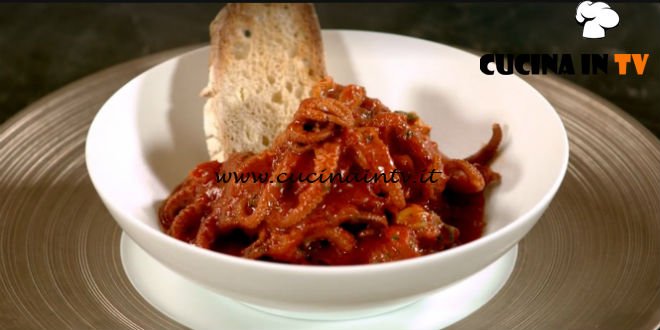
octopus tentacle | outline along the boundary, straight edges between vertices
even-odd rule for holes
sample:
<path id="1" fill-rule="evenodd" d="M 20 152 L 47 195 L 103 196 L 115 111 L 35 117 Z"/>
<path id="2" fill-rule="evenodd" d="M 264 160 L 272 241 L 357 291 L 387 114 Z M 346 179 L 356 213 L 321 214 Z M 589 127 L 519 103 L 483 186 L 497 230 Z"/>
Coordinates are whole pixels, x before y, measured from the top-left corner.
<path id="1" fill-rule="evenodd" d="M 479 151 L 464 159 L 454 159 L 444 156 L 430 137 L 430 128 L 415 113 L 393 112 L 378 100 L 368 97 L 364 88 L 355 85 L 341 86 L 327 76 L 312 89 L 310 98 L 302 101 L 292 121 L 267 149 L 259 153 L 235 153 L 222 163 L 209 162 L 198 165 L 164 202 L 157 213 L 165 233 L 201 247 L 253 259 L 302 264 L 354 264 L 393 261 L 440 251 L 478 237 L 481 231 L 463 231 L 476 223 L 477 230 L 483 228 L 484 188 L 501 177 L 488 166 L 496 156 L 502 140 L 502 131 L 499 125 L 493 125 L 491 138 Z M 295 171 L 316 173 L 300 173 L 306 180 L 280 182 L 282 175 L 289 180 Z M 220 181 L 220 174 L 239 176 Z M 394 177 L 395 170 L 406 174 Z M 436 175 L 430 180 L 431 171 Z"/>

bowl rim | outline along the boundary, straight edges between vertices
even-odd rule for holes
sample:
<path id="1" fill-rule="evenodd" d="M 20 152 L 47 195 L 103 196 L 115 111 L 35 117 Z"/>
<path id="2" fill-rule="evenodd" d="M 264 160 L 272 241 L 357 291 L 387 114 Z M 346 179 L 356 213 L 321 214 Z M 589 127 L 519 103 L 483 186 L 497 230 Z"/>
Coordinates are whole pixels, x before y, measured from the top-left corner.
<path id="1" fill-rule="evenodd" d="M 557 111 L 541 93 L 518 75 L 513 75 L 508 77 L 514 77 L 530 94 L 539 99 L 560 129 L 562 140 L 556 142 L 561 144 L 562 155 L 559 173 L 548 190 L 543 195 L 530 209 L 507 224 L 493 232 L 467 243 L 445 250 L 417 257 L 375 264 L 343 265 L 332 265 L 334 266 L 288 264 L 249 259 L 200 248 L 194 245 L 178 240 L 143 222 L 120 208 L 113 207 L 112 210 L 132 224 L 150 239 L 158 240 L 163 244 L 177 247 L 186 253 L 197 254 L 205 258 L 215 259 L 224 263 L 231 263 L 241 267 L 280 272 L 293 272 L 312 275 L 326 275 L 331 276 L 347 274 L 358 272 L 374 273 L 388 271 L 399 268 L 414 268 L 478 249 L 510 233 L 514 232 L 525 225 L 528 219 L 548 206 L 561 185 L 568 168 L 569 154 L 569 142 L 565 127 Z M 183 53 L 155 65 L 132 78 L 113 93 L 104 103 L 95 116 L 86 135 L 85 146 L 85 162 L 91 182 L 104 203 L 111 200 L 95 178 L 97 176 L 93 164 L 97 163 L 92 157 L 92 144 L 94 133 L 99 125 L 104 113 L 110 111 L 108 104 L 122 93 L 128 86 L 142 78 L 142 76 L 160 67 L 197 52 L 207 51 L 210 46 L 205 45 Z M 457 52 L 464 56 L 478 57 L 468 51 L 442 43 L 404 35 L 374 31 L 342 29 L 323 29 L 323 34 L 368 34 L 407 39 L 418 42 L 440 45 Z M 134 239 L 129 232 L 122 228 L 141 247 L 140 240 Z M 121 220 L 116 219 L 113 214 L 115 221 L 121 224 Z"/>

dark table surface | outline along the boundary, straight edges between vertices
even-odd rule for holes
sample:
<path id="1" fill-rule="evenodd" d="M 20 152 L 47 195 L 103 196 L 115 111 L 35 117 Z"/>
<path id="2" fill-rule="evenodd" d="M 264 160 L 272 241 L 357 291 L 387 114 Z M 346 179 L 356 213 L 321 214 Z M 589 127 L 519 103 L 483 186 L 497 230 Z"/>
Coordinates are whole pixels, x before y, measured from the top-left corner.
<path id="1" fill-rule="evenodd" d="M 620 15 L 620 25 L 608 31 L 604 39 L 586 39 L 581 36 L 582 28 L 575 20 L 576 3 L 504 3 L 376 4 L 316 4 L 322 28 L 371 30 L 407 35 L 483 52 L 504 53 L 569 53 L 576 57 L 583 53 L 608 53 L 611 59 L 613 53 L 650 53 L 644 75 L 619 76 L 613 62 L 607 73 L 592 75 L 575 74 L 562 76 L 613 102 L 640 121 L 660 137 L 660 3 L 609 3 Z M 72 81 L 112 65 L 162 50 L 208 41 L 208 24 L 224 4 L 0 4 L 0 124 L 30 103 Z"/>

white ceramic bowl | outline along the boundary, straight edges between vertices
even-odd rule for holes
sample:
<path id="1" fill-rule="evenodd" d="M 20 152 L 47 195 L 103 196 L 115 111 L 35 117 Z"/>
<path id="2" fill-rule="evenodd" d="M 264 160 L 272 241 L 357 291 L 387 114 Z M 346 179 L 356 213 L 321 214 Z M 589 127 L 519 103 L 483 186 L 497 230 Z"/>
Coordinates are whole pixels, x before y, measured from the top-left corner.
<path id="1" fill-rule="evenodd" d="M 197 95 L 207 80 L 207 48 L 201 48 L 156 66 L 126 84 L 106 102 L 92 123 L 86 143 L 86 162 L 93 184 L 108 209 L 125 232 L 145 251 L 175 272 L 221 294 L 246 303 L 303 317 L 322 318 L 349 317 L 377 313 L 414 300 L 477 272 L 500 257 L 526 235 L 549 205 L 565 174 L 568 158 L 567 136 L 559 117 L 550 104 L 535 90 L 516 76 L 487 76 L 479 71 L 479 57 L 444 45 L 407 37 L 379 33 L 351 31 L 323 31 L 328 71 L 339 83 L 355 83 L 365 86 L 369 95 L 380 99 L 392 109 L 414 110 L 433 128 L 432 135 L 444 153 L 456 157 L 465 156 L 476 150 L 489 138 L 491 123 L 503 124 L 505 136 L 500 155 L 492 167 L 503 176 L 502 182 L 491 191 L 486 206 L 487 226 L 483 237 L 473 242 L 436 254 L 402 261 L 372 265 L 330 267 L 288 265 L 243 259 L 198 248 L 172 238 L 161 232 L 157 218 L 157 207 L 196 164 L 207 160 L 202 123 L 203 100 Z"/>

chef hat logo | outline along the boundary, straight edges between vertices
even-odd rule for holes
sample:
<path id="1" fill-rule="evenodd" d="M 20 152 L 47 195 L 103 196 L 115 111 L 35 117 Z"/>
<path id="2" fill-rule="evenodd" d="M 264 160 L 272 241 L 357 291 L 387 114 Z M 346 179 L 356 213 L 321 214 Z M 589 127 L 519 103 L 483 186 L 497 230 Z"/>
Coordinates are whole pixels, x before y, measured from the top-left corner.
<path id="1" fill-rule="evenodd" d="M 605 3 L 601 2 L 583 1 L 578 6 L 576 10 L 576 19 L 579 23 L 584 25 L 583 32 L 583 37 L 592 39 L 599 38 L 603 38 L 605 35 L 605 29 L 614 28 L 619 22 L 619 15 Z"/>

